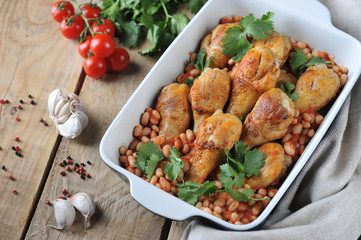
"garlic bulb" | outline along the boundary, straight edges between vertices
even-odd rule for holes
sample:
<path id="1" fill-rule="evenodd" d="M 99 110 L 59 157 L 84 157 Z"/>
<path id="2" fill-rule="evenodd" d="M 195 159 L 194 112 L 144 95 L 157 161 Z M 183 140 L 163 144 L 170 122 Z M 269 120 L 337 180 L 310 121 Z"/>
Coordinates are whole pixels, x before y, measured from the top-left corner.
<path id="1" fill-rule="evenodd" d="M 88 117 L 86 114 L 86 110 L 83 104 L 80 103 L 77 95 L 73 93 L 67 94 L 63 94 L 60 89 L 56 89 L 49 95 L 48 102 L 48 108 L 50 113 L 50 117 L 56 125 L 57 132 L 64 137 L 73 139 L 79 135 L 88 124 Z"/>
<path id="2" fill-rule="evenodd" d="M 86 221 L 94 214 L 95 210 L 95 205 L 94 201 L 89 194 L 81 192 L 75 194 L 69 198 L 69 202 L 78 210 L 79 210 L 81 214 L 85 217 L 85 221 Z"/>
<path id="3" fill-rule="evenodd" d="M 75 210 L 73 206 L 69 201 L 62 199 L 56 199 L 53 203 L 55 213 L 55 217 L 58 227 L 57 225 L 57 229 L 62 229 L 64 228 L 72 225 L 75 219 Z"/>

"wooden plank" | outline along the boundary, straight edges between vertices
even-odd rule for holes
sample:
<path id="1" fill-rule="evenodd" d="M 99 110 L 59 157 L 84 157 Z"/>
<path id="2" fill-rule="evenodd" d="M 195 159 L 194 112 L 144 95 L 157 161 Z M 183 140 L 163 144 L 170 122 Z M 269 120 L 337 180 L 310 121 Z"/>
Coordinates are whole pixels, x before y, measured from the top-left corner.
<path id="1" fill-rule="evenodd" d="M 182 235 L 183 235 L 184 231 L 188 225 L 191 221 L 192 220 L 185 220 L 187 221 L 179 222 L 173 221 L 171 225 L 170 232 L 169 230 L 168 240 L 177 240 L 181 239 Z"/>
<path id="2" fill-rule="evenodd" d="M 89 124 L 83 133 L 76 140 L 63 139 L 57 153 L 48 179 L 28 232 L 26 238 L 38 233 L 34 238 L 40 240 L 43 236 L 50 239 L 81 239 L 85 238 L 92 239 L 159 239 L 165 219 L 149 212 L 132 199 L 129 193 L 129 183 L 124 181 L 105 165 L 99 155 L 99 143 L 106 130 L 121 108 L 154 64 L 156 59 L 141 56 L 137 54 L 138 49 L 130 51 L 131 59 L 131 64 L 124 72 L 117 74 L 110 74 L 101 80 L 95 80 L 87 77 L 81 90 L 80 100 L 87 108 L 89 119 Z M 68 189 L 71 194 L 78 192 L 86 192 L 93 196 L 97 207 L 96 214 L 91 218 L 92 227 L 88 229 L 87 234 L 83 232 L 81 221 L 76 221 L 69 231 L 59 231 L 49 228 L 41 232 L 38 227 L 50 223 L 54 224 L 54 217 L 52 213 L 53 209 L 45 204 L 45 200 L 54 200 L 60 195 L 63 188 Z M 64 178 L 58 173 L 63 169 L 56 164 L 64 159 L 70 154 L 76 163 L 90 161 L 92 165 L 86 164 L 85 168 L 93 178 L 82 180 L 76 172 L 69 173 Z"/>
<path id="3" fill-rule="evenodd" d="M 44 3 L 42 0 L 23 1 L 1 0 L 0 18 L 0 99 L 8 99 L 10 104 L 0 104 L 0 147 L 0 166 L 4 165 L 8 171 L 0 170 L 0 239 L 18 239 L 22 236 L 32 214 L 32 210 L 48 172 L 55 145 L 59 144 L 58 135 L 48 117 L 47 103 L 48 93 L 58 87 L 68 91 L 74 91 L 77 85 L 78 79 L 82 70 L 81 59 L 75 50 L 77 43 L 66 39 L 61 36 L 58 23 L 52 20 L 50 13 L 51 2 Z M 23 158 L 16 156 L 11 148 L 18 145 L 22 149 Z M 39 122 L 39 118 L 44 118 L 49 124 L 48 128 Z M 16 108 L 21 98 L 24 102 L 22 111 Z M 29 104 L 28 94 L 32 95 L 36 105 Z M 16 180 L 11 181 L 8 177 L 11 173 Z M 11 192 L 15 189 L 19 192 L 16 196 Z M 15 137 L 19 137 L 21 142 L 15 142 Z M 18 115 L 20 121 L 15 120 Z"/>

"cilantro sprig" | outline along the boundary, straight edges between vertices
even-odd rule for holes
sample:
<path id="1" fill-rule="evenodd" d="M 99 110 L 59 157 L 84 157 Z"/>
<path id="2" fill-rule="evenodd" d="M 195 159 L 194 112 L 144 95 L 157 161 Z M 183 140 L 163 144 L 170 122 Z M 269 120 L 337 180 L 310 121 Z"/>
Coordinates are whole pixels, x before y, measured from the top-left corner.
<path id="1" fill-rule="evenodd" d="M 306 54 L 300 49 L 295 50 L 297 51 L 292 52 L 291 57 L 292 55 L 292 59 L 290 60 L 290 64 L 295 73 L 295 75 L 298 79 L 301 76 L 303 72 L 305 72 L 308 67 L 317 64 L 321 63 L 322 64 L 326 64 L 326 61 L 320 57 L 311 57 L 308 61 Z"/>
<path id="2" fill-rule="evenodd" d="M 233 187 L 235 186 L 239 188 L 243 188 L 243 181 L 244 177 L 249 177 L 253 175 L 257 175 L 261 173 L 260 168 L 264 167 L 265 161 L 264 162 L 265 156 L 263 151 L 256 149 L 251 150 L 247 151 L 247 146 L 242 141 L 238 141 L 235 145 L 231 150 L 225 149 L 227 162 L 220 166 L 221 173 L 220 174 L 220 181 L 222 182 L 226 192 L 228 192 L 235 200 L 242 199 L 247 199 L 242 201 L 246 201 L 251 199 L 254 194 L 253 189 L 246 189 L 242 191 L 238 191 Z"/>
<path id="3" fill-rule="evenodd" d="M 180 156 L 181 155 L 179 151 L 174 147 L 171 147 L 170 150 L 171 154 L 168 156 L 169 162 L 164 163 L 164 173 L 167 174 L 168 178 L 173 181 L 177 179 L 178 176 L 180 176 L 179 173 L 182 169 L 184 165 L 184 163 Z"/>
<path id="4" fill-rule="evenodd" d="M 144 173 L 145 173 L 148 179 L 150 180 L 153 175 L 159 161 L 163 159 L 164 157 L 163 153 L 158 145 L 155 145 L 154 142 L 148 142 L 146 143 L 141 145 L 139 149 L 139 153 L 138 153 L 136 158 L 137 160 L 135 163 L 136 167 Z"/>
<path id="5" fill-rule="evenodd" d="M 222 38 L 223 46 L 223 53 L 227 56 L 233 58 L 234 62 L 241 61 L 245 54 L 251 49 L 253 45 L 248 41 L 247 37 L 252 37 L 257 40 L 262 40 L 267 38 L 269 34 L 270 34 L 276 30 L 274 30 L 273 21 L 270 19 L 274 16 L 274 12 L 268 12 L 259 19 L 256 19 L 253 14 L 250 14 L 244 18 L 240 19 L 240 26 L 230 28 L 226 31 L 226 35 Z"/>
<path id="6" fill-rule="evenodd" d="M 199 196 L 203 195 L 206 197 L 208 197 L 213 194 L 217 192 L 217 186 L 213 183 L 215 182 L 206 181 L 202 184 L 198 184 L 194 182 L 190 181 L 188 181 L 184 183 L 186 184 L 179 184 L 177 185 L 178 189 L 178 197 L 184 201 L 192 205 L 196 203 Z"/>
<path id="7" fill-rule="evenodd" d="M 298 92 L 292 90 L 296 89 L 295 88 L 295 85 L 290 82 L 281 82 L 280 85 L 280 89 L 288 95 L 293 102 L 297 102 L 296 101 L 299 97 L 299 96 Z"/>
<path id="8" fill-rule="evenodd" d="M 117 30 L 116 35 L 126 47 L 138 47 L 145 33 L 150 44 L 150 46 L 140 51 L 139 53 L 145 55 L 149 55 L 164 51 L 189 22 L 189 18 L 184 14 L 174 14 L 183 3 L 188 3 L 188 7 L 194 14 L 202 7 L 206 0 L 185 0 L 181 1 L 175 0 L 162 0 L 158 1 L 146 0 L 133 0 L 129 1 L 115 0 L 103 0 L 102 11 L 102 17 L 106 18 L 113 22 Z"/>
<path id="9" fill-rule="evenodd" d="M 205 48 L 202 48 L 196 55 L 196 60 L 191 62 L 193 63 L 193 64 L 200 72 L 200 74 L 207 68 L 210 66 L 211 61 L 213 57 L 211 57 L 206 60 L 206 52 Z M 184 80 L 184 83 L 186 84 L 191 88 L 193 85 L 194 81 L 188 78 Z"/>

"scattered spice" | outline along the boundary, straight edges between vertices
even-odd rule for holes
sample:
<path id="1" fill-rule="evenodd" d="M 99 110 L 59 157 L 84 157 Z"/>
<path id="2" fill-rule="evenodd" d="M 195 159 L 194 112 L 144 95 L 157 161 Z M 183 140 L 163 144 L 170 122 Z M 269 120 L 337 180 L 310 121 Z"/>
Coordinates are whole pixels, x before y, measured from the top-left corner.
<path id="1" fill-rule="evenodd" d="M 34 100 L 32 100 L 31 99 L 30 104 L 35 105 L 36 104 Z"/>
<path id="2" fill-rule="evenodd" d="M 61 162 L 65 165 L 67 165 L 67 164 L 66 160 L 64 160 Z"/>
<path id="3" fill-rule="evenodd" d="M 6 168 L 4 164 L 2 167 L 2 170 L 6 171 Z"/>
<path id="4" fill-rule="evenodd" d="M 22 104 L 25 102 L 21 99 L 19 102 Z"/>
<path id="5" fill-rule="evenodd" d="M 63 196 L 59 196 L 59 198 L 65 200 L 65 197 Z"/>
<path id="6" fill-rule="evenodd" d="M 82 161 L 81 166 L 85 166 L 85 165 Z"/>
<path id="7" fill-rule="evenodd" d="M 87 178 L 91 178 L 91 176 L 88 172 L 86 175 Z"/>
<path id="8" fill-rule="evenodd" d="M 52 203 L 48 200 L 46 200 L 46 204 L 50 206 L 51 204 Z"/>
<path id="9" fill-rule="evenodd" d="M 68 159 L 67 161 L 66 159 L 66 163 L 70 165 L 71 164 L 73 163 L 72 160 Z"/>
<path id="10" fill-rule="evenodd" d="M 44 121 L 43 120 L 43 124 L 46 126 L 48 126 L 48 123 Z"/>
<path id="11" fill-rule="evenodd" d="M 15 141 L 19 142 L 20 140 L 18 136 L 17 138 L 16 136 Z"/>
<path id="12" fill-rule="evenodd" d="M 39 118 L 41 119 L 38 121 L 43 122 L 44 121 L 43 118 Z"/>
<path id="13" fill-rule="evenodd" d="M 4 103 L 7 103 L 5 104 L 9 103 L 9 100 L 5 99 L 7 100 L 4 100 Z"/>
<path id="14" fill-rule="evenodd" d="M 72 170 L 76 171 L 77 169 L 75 165 L 74 167 L 73 165 Z"/>
<path id="15" fill-rule="evenodd" d="M 87 161 L 88 165 L 91 165 L 91 162 L 89 161 Z"/>
<path id="16" fill-rule="evenodd" d="M 67 191 L 68 190 L 64 188 L 62 191 L 63 196 L 64 195 L 68 193 Z"/>
<path id="17" fill-rule="evenodd" d="M 20 121 L 20 119 L 17 115 L 16 120 L 16 121 Z"/>
<path id="18" fill-rule="evenodd" d="M 84 171 L 84 168 L 82 167 L 81 166 L 80 171 Z"/>
<path id="19" fill-rule="evenodd" d="M 0 101 L 0 104 L 4 104 L 5 102 L 2 98 Z"/>
<path id="20" fill-rule="evenodd" d="M 21 107 L 23 106 L 19 105 L 16 107 L 21 110 L 23 108 Z"/>
<path id="21" fill-rule="evenodd" d="M 58 165 L 62 167 L 64 167 L 64 164 L 61 162 L 59 162 Z"/>
<path id="22" fill-rule="evenodd" d="M 67 165 L 66 170 L 69 172 L 71 172 L 71 168 L 68 166 Z"/>
<path id="23" fill-rule="evenodd" d="M 65 176 L 66 174 L 63 170 L 62 172 L 61 170 L 60 175 Z"/>
<path id="24" fill-rule="evenodd" d="M 71 156 L 67 156 L 68 161 L 69 160 L 72 160 Z"/>
<path id="25" fill-rule="evenodd" d="M 21 151 L 20 147 L 18 146 L 16 146 L 15 149 L 17 151 Z"/>
<path id="26" fill-rule="evenodd" d="M 81 179 L 85 180 L 85 176 L 83 175 L 79 176 L 81 177 Z"/>
<path id="27" fill-rule="evenodd" d="M 16 151 L 15 150 L 15 146 L 12 146 L 12 150 Z"/>
<path id="28" fill-rule="evenodd" d="M 9 179 L 13 181 L 15 180 L 15 179 L 12 174 L 11 176 L 10 174 Z"/>
<path id="29" fill-rule="evenodd" d="M 20 152 L 16 151 L 15 153 L 18 157 L 22 157 L 22 154 Z"/>
<path id="30" fill-rule="evenodd" d="M 29 98 L 33 98 L 33 97 L 30 93 L 28 96 Z"/>
<path id="31" fill-rule="evenodd" d="M 13 192 L 16 196 L 18 194 L 17 190 L 13 190 Z"/>
<path id="32" fill-rule="evenodd" d="M 78 168 L 81 166 L 77 163 L 75 163 L 75 166 Z"/>

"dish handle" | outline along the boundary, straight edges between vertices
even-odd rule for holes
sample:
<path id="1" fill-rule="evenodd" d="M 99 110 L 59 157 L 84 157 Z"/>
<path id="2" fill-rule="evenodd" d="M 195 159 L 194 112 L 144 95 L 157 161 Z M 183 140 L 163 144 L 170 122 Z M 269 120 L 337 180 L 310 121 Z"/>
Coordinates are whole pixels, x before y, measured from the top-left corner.
<path id="1" fill-rule="evenodd" d="M 183 221 L 195 215 L 189 211 L 189 204 L 156 187 L 147 182 L 140 178 L 135 176 L 130 179 L 130 192 L 133 198 L 140 204 L 147 209 L 158 215 L 171 219 L 178 221 Z M 149 185 L 151 186 L 145 186 L 145 184 Z M 176 208 L 173 206 L 177 206 Z"/>

